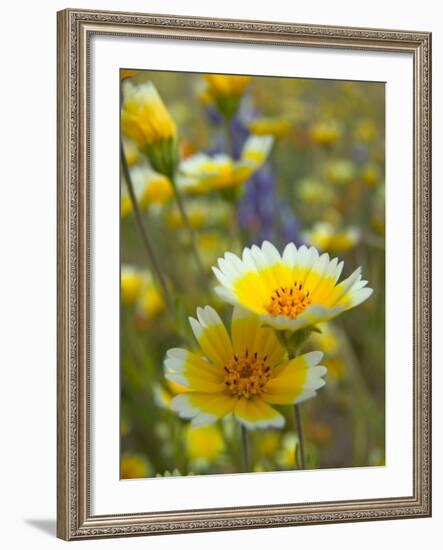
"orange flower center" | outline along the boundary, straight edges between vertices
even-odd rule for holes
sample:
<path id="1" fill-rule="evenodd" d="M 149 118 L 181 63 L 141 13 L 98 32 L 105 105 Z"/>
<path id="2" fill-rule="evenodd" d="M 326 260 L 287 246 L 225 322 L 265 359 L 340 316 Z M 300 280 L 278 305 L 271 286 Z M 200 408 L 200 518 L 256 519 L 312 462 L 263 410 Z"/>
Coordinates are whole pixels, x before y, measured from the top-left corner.
<path id="1" fill-rule="evenodd" d="M 267 363 L 267 355 L 262 357 L 256 352 L 251 354 L 247 349 L 244 353 L 234 354 L 230 361 L 224 366 L 225 376 L 224 383 L 230 391 L 233 396 L 242 397 L 249 399 L 253 396 L 262 394 L 263 389 L 270 377 L 271 368 Z"/>
<path id="2" fill-rule="evenodd" d="M 294 319 L 304 311 L 304 309 L 312 303 L 309 291 L 304 291 L 302 283 L 296 281 L 290 286 L 283 286 L 274 290 L 271 295 L 270 301 L 266 308 L 266 309 L 271 316 L 276 316 L 280 315 Z"/>

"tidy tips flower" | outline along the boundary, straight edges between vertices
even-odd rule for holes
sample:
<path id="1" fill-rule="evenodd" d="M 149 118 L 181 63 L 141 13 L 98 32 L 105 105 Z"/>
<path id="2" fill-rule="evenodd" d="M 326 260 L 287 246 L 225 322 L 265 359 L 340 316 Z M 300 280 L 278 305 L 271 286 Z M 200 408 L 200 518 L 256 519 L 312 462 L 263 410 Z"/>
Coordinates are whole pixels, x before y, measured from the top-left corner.
<path id="1" fill-rule="evenodd" d="M 322 377 L 326 372 L 326 368 L 318 365 L 322 357 L 322 352 L 310 352 L 289 360 L 275 333 L 271 328 L 262 326 L 259 318 L 242 308 L 234 307 L 230 336 L 216 311 L 209 306 L 197 309 L 197 319 L 190 318 L 191 327 L 201 349 L 198 353 L 179 348 L 170 349 L 167 353 L 164 364 L 166 378 L 187 388 L 186 392 L 173 398 L 171 405 L 181 418 L 192 419 L 192 426 L 210 424 L 230 413 L 243 425 L 249 429 L 270 427 L 281 428 L 286 420 L 272 405 L 286 405 L 299 403 L 316 395 L 316 390 L 322 387 L 325 383 Z"/>
<path id="2" fill-rule="evenodd" d="M 212 268 L 220 284 L 217 290 L 220 297 L 231 304 L 238 304 L 259 316 L 263 324 L 271 326 L 279 330 L 296 331 L 333 318 L 365 301 L 372 293 L 372 289 L 366 288 L 367 282 L 361 279 L 361 268 L 356 269 L 348 278 L 337 284 L 343 268 L 343 262 L 339 262 L 337 258 L 331 259 L 327 253 L 321 254 L 313 247 L 308 248 L 304 245 L 298 248 L 291 242 L 286 246 L 282 256 L 270 242 L 264 241 L 260 249 L 256 244 L 250 248 L 244 248 L 241 258 L 232 253 L 228 252 L 218 260 L 218 267 Z"/>
<path id="3" fill-rule="evenodd" d="M 205 193 L 215 190 L 222 190 L 239 185 L 247 181 L 265 162 L 271 150 L 274 141 L 272 136 L 249 136 L 243 148 L 240 159 L 236 161 L 226 154 L 219 154 L 212 156 L 200 153 L 190 157 L 181 162 L 178 169 L 176 181 L 178 187 L 185 192 L 194 193 Z"/>
<path id="4" fill-rule="evenodd" d="M 339 229 L 335 229 L 332 224 L 325 222 L 318 222 L 311 228 L 313 229 L 304 232 L 303 237 L 304 241 L 315 246 L 319 250 L 337 254 L 345 252 L 355 247 L 358 243 L 360 239 L 360 232 L 358 227 L 350 226 L 347 228 Z"/>
<path id="5" fill-rule="evenodd" d="M 153 168 L 157 171 L 170 177 L 172 176 L 178 161 L 178 153 L 176 140 L 177 136 L 177 129 L 175 123 L 155 87 L 150 81 L 136 85 L 126 79 L 123 84 L 123 101 L 121 117 L 122 131 L 127 138 L 132 139 L 147 156 Z"/>
<path id="6" fill-rule="evenodd" d="M 237 110 L 242 96 L 250 82 L 252 77 L 240 75 L 231 75 L 209 74 L 204 77 L 207 87 L 205 94 L 206 98 L 205 100 L 206 104 L 210 103 L 209 98 L 212 98 L 220 113 L 227 119 L 231 119 Z"/>

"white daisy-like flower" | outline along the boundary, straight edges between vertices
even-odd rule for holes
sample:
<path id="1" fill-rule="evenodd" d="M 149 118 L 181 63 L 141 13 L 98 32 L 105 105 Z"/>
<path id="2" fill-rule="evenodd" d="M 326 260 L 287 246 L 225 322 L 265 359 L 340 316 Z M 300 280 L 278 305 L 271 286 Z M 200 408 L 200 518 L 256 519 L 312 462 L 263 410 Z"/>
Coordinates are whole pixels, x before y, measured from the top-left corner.
<path id="1" fill-rule="evenodd" d="M 292 242 L 286 246 L 282 256 L 271 242 L 265 241 L 261 247 L 244 248 L 241 258 L 232 253 L 228 252 L 218 260 L 218 267 L 212 268 L 221 286 L 216 289 L 220 297 L 231 304 L 238 304 L 259 316 L 263 324 L 271 326 L 278 330 L 297 331 L 331 319 L 365 301 L 373 293 L 372 289 L 366 287 L 368 281 L 362 280 L 360 266 L 348 278 L 337 284 L 343 268 L 343 263 L 336 258 L 330 259 L 329 254 L 325 253 L 320 255 L 316 248 L 303 246 L 297 248 Z"/>
<path id="2" fill-rule="evenodd" d="M 281 429 L 286 419 L 272 406 L 296 404 L 314 397 L 318 389 L 324 386 L 325 367 L 319 365 L 324 354 L 316 351 L 300 355 L 290 360 L 272 328 L 261 326 L 260 318 L 242 308 L 234 307 L 230 335 L 213 307 L 197 308 L 197 319 L 190 318 L 191 327 L 201 350 L 193 352 L 186 349 L 176 348 L 168 350 L 164 363 L 165 376 L 168 381 L 179 384 L 184 388 L 184 392 L 174 397 L 170 406 L 183 418 L 192 420 L 192 426 L 210 424 L 231 413 L 243 425 L 249 429 L 273 427 Z"/>

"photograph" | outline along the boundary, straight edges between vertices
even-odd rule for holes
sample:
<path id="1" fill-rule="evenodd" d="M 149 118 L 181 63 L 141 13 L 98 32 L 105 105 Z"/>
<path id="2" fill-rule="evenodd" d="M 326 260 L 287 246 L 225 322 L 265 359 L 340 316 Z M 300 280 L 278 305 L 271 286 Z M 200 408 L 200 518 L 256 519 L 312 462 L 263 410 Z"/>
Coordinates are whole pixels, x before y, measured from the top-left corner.
<path id="1" fill-rule="evenodd" d="M 120 479 L 190 476 L 385 466 L 385 82 L 142 70 L 130 66 L 120 70 L 120 113 L 120 135 Z"/>

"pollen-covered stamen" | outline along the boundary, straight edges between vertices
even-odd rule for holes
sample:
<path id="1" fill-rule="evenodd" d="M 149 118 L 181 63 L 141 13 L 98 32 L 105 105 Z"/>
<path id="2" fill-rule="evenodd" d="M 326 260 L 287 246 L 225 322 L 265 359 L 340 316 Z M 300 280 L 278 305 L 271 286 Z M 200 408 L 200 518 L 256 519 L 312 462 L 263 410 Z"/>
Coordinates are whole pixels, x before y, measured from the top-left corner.
<path id="1" fill-rule="evenodd" d="M 312 302 L 309 291 L 304 291 L 302 283 L 296 281 L 290 286 L 283 286 L 274 290 L 271 295 L 270 300 L 266 307 L 266 309 L 270 315 L 275 316 L 280 315 L 294 319 L 306 309 Z"/>
<path id="2" fill-rule="evenodd" d="M 261 394 L 266 384 L 270 377 L 271 369 L 267 362 L 267 356 L 262 356 L 255 352 L 251 352 L 247 349 L 242 353 L 234 354 L 230 361 L 224 366 L 225 376 L 225 385 L 230 391 L 232 395 L 249 399 L 253 396 Z"/>

